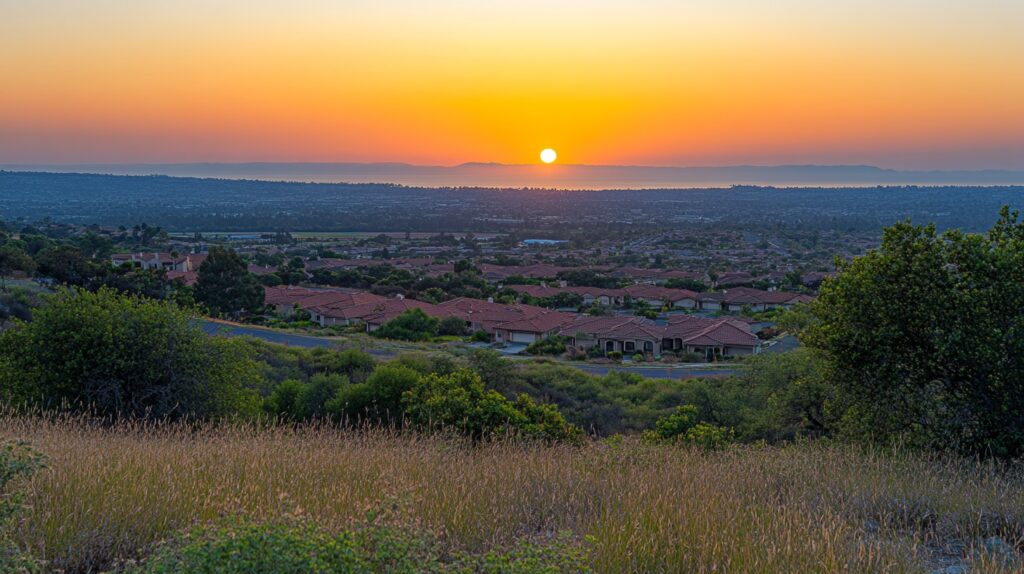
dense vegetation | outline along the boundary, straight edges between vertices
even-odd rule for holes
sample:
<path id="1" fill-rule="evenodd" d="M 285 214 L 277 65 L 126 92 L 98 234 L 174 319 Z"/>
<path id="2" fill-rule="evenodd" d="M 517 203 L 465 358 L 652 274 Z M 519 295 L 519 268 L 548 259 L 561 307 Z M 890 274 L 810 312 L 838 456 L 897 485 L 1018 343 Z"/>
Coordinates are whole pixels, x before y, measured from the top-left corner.
<path id="1" fill-rule="evenodd" d="M 243 341 L 208 337 L 193 324 L 193 313 L 170 302 L 120 295 L 106 288 L 93 292 L 77 288 L 60 290 L 32 314 L 32 320 L 0 333 L 0 394 L 6 402 L 56 408 L 63 405 L 96 410 L 99 414 L 162 418 L 186 416 L 208 418 L 232 415 L 248 416 L 258 411 L 259 397 L 250 387 L 260 371 Z"/>
<path id="2" fill-rule="evenodd" d="M 827 368 L 824 375 L 838 392 L 832 408 L 839 414 L 845 435 L 873 441 L 906 440 L 925 446 L 957 449 L 965 452 L 1011 457 L 1024 455 L 1024 223 L 1005 207 L 998 222 L 985 234 L 967 234 L 953 229 L 939 235 L 934 225 L 900 223 L 886 229 L 881 247 L 848 263 L 840 262 L 838 278 L 824 282 L 819 299 L 811 306 L 817 321 L 808 327 L 806 341 L 823 352 Z"/>

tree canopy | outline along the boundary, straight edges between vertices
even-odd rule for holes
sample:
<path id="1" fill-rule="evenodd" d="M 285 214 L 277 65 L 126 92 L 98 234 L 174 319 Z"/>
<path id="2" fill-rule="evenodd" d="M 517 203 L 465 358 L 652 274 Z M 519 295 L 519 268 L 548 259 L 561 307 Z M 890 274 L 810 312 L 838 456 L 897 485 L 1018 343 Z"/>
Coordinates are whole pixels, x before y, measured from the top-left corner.
<path id="1" fill-rule="evenodd" d="M 965 452 L 1010 456 L 1024 454 L 1024 226 L 1017 214 L 1004 207 L 998 221 L 986 234 L 969 234 L 954 229 L 938 235 L 934 226 L 902 222 L 885 229 L 881 247 L 849 262 L 838 262 L 838 276 L 822 284 L 820 296 L 811 307 L 817 321 L 805 330 L 805 342 L 825 353 L 828 378 L 837 386 L 837 407 L 843 414 L 842 427 L 846 433 L 878 442 L 901 438 L 917 444 L 957 448 Z"/>
<path id="2" fill-rule="evenodd" d="M 214 314 L 228 314 L 246 311 L 252 312 L 262 307 L 264 303 L 264 289 L 260 282 L 248 272 L 247 265 L 234 250 L 211 246 L 207 259 L 199 267 L 195 294 L 196 300 L 206 306 Z"/>

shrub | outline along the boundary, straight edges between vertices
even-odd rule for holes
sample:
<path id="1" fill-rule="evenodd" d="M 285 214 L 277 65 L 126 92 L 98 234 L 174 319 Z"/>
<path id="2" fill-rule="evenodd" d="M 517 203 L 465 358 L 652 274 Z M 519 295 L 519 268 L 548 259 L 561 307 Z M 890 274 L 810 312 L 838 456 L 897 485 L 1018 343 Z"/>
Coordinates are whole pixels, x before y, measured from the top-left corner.
<path id="1" fill-rule="evenodd" d="M 439 323 L 437 331 L 440 336 L 461 336 L 465 334 L 467 330 L 466 322 L 462 318 L 455 316 L 444 317 Z"/>
<path id="2" fill-rule="evenodd" d="M 375 337 L 412 341 L 424 341 L 430 339 L 438 334 L 439 321 L 435 317 L 430 317 L 420 309 L 414 308 L 406 311 L 384 324 L 372 333 Z"/>
<path id="3" fill-rule="evenodd" d="M 514 403 L 496 391 L 485 389 L 482 380 L 476 372 L 466 369 L 462 369 L 448 375 L 431 374 L 420 379 L 413 388 L 402 394 L 402 406 L 411 423 L 421 428 L 437 430 L 457 430 L 476 439 L 507 434 L 517 434 L 530 437 L 558 440 L 576 440 L 581 434 L 578 428 L 566 422 L 555 407 L 538 405 L 526 396 L 520 396 Z"/>
<path id="4" fill-rule="evenodd" d="M 698 409 L 690 404 L 679 407 L 671 414 L 656 421 L 654 430 L 645 431 L 642 436 L 646 442 L 659 443 L 673 443 L 696 446 L 708 450 L 721 448 L 733 441 L 734 434 L 733 430 L 698 421 Z"/>
<path id="5" fill-rule="evenodd" d="M 385 364 L 376 368 L 365 383 L 343 387 L 327 407 L 336 417 L 353 421 L 367 420 L 379 424 L 393 424 L 401 422 L 403 415 L 402 397 L 404 393 L 414 387 L 421 377 L 419 373 L 409 367 L 398 364 Z"/>
<path id="6" fill-rule="evenodd" d="M 261 377 L 250 347 L 242 341 L 208 336 L 194 323 L 194 313 L 175 304 L 119 294 L 105 287 L 94 293 L 74 288 L 60 290 L 34 312 L 33 320 L 0 334 L 0 394 L 9 401 L 36 403 L 44 407 L 60 407 L 64 402 L 89 406 L 106 415 L 129 415 L 141 417 L 189 416 L 206 417 L 256 413 L 260 407 L 257 394 L 245 385 L 256 385 Z"/>
<path id="7" fill-rule="evenodd" d="M 559 336 L 549 336 L 547 338 L 536 340 L 527 347 L 526 352 L 532 355 L 560 355 L 566 351 L 566 339 Z"/>
<path id="8" fill-rule="evenodd" d="M 195 528 L 158 549 L 156 553 L 141 565 L 127 570 L 128 574 L 222 574 L 349 573 L 378 572 L 394 574 L 445 573 L 512 574 L 589 573 L 589 550 L 564 535 L 545 545 L 522 543 L 508 550 L 493 550 L 484 554 L 447 551 L 436 536 L 425 530 L 408 527 L 369 524 L 334 533 L 308 520 L 292 519 L 262 524 L 238 520 Z"/>
<path id="9" fill-rule="evenodd" d="M 477 342 L 490 342 L 491 339 L 487 332 L 483 330 L 478 330 L 473 332 L 472 337 L 472 341 Z"/>
<path id="10" fill-rule="evenodd" d="M 680 361 L 686 363 L 694 363 L 703 362 L 705 358 L 703 355 L 697 353 L 691 352 L 679 352 L 678 355 Z"/>
<path id="11" fill-rule="evenodd" d="M 612 351 L 607 353 L 607 358 L 614 361 L 621 361 L 623 356 L 621 351 Z"/>
<path id="12" fill-rule="evenodd" d="M 276 386 L 269 397 L 264 402 L 264 410 L 269 413 L 276 416 L 293 420 L 299 420 L 302 415 L 300 398 L 307 383 L 293 379 L 287 379 Z"/>
<path id="13" fill-rule="evenodd" d="M 644 360 L 644 355 L 640 353 L 636 353 L 631 356 L 631 361 L 634 362 L 643 362 Z"/>

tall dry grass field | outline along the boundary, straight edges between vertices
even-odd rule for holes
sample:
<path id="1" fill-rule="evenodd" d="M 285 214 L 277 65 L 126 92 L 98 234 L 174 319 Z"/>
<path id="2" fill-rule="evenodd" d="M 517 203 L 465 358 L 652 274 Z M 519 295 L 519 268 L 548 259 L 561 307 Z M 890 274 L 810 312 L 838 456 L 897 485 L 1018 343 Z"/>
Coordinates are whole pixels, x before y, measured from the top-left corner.
<path id="1" fill-rule="evenodd" d="M 629 441 L 616 445 L 593 442 L 582 447 L 509 444 L 472 445 L 452 440 L 373 432 L 345 432 L 325 427 L 283 428 L 123 424 L 107 428 L 78 419 L 49 420 L 0 416 L 0 437 L 28 439 L 49 457 L 49 467 L 27 485 L 31 507 L 19 536 L 53 567 L 81 573 L 106 568 L 119 559 L 142 556 L 151 545 L 194 523 L 240 513 L 259 519 L 301 512 L 330 527 L 345 527 L 380 504 L 395 504 L 411 518 L 441 533 L 448 544 L 473 550 L 567 530 L 581 537 L 592 536 L 594 566 L 598 572 L 912 572 L 933 570 L 972 556 L 983 571 L 1010 571 L 1013 566 L 972 550 L 992 535 L 1019 547 L 1024 539 L 1024 480 L 1010 468 L 902 453 L 875 453 L 846 446 L 802 445 L 785 448 L 750 448 L 708 454 L 671 447 L 646 446 Z"/>

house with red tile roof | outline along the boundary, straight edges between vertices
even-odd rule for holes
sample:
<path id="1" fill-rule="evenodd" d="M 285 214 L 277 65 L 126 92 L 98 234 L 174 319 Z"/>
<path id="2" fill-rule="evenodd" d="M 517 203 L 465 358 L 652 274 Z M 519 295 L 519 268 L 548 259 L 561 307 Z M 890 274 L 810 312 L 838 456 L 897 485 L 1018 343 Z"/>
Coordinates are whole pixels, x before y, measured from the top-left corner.
<path id="1" fill-rule="evenodd" d="M 585 350 L 596 346 L 606 354 L 615 351 L 625 354 L 642 353 L 660 357 L 662 350 L 662 344 L 664 327 L 648 319 L 635 316 L 578 316 L 571 322 L 563 326 L 558 334 L 569 338 L 569 344 Z"/>
<path id="2" fill-rule="evenodd" d="M 707 361 L 726 356 L 739 356 L 760 353 L 760 339 L 750 331 L 750 324 L 729 318 L 712 319 L 695 316 L 684 315 L 670 318 L 668 324 L 664 329 L 663 348 L 667 351 L 687 352 L 703 355 Z"/>
<path id="3" fill-rule="evenodd" d="M 632 285 L 622 290 L 634 300 L 644 301 L 652 307 L 659 308 L 665 305 L 674 308 L 694 309 L 698 304 L 698 292 L 682 289 L 675 289 L 651 285 Z"/>
<path id="4" fill-rule="evenodd" d="M 559 333 L 563 326 L 572 322 L 577 315 L 557 311 L 545 310 L 544 313 L 524 317 L 497 325 L 495 329 L 494 337 L 496 342 L 513 344 L 520 343 L 528 344 Z"/>
<path id="5" fill-rule="evenodd" d="M 486 300 L 467 298 L 457 298 L 438 304 L 439 307 L 448 310 L 451 314 L 464 319 L 471 331 L 483 331 L 495 338 L 496 330 L 499 325 L 548 313 L 550 309 L 524 304 L 508 305 Z"/>
<path id="6" fill-rule="evenodd" d="M 119 266 L 127 264 L 144 269 L 151 269 L 182 272 L 193 271 L 188 255 L 179 255 L 161 252 L 138 252 L 136 253 L 116 253 L 111 256 L 112 265 Z"/>
<path id="7" fill-rule="evenodd" d="M 335 292 L 319 294 L 309 298 L 298 301 L 298 306 L 310 313 L 312 320 L 323 326 L 340 325 L 346 325 L 365 320 L 366 316 L 375 314 L 375 306 L 384 304 L 394 300 L 368 292 L 357 291 L 348 293 L 340 292 Z"/>
<path id="8" fill-rule="evenodd" d="M 738 311 L 745 307 L 749 307 L 752 311 L 763 311 L 779 307 L 789 308 L 796 304 L 812 301 L 813 297 L 807 295 L 775 291 L 767 291 L 746 287 L 737 287 L 716 292 L 703 293 L 699 295 L 700 308 L 710 310 Z"/>
<path id="9" fill-rule="evenodd" d="M 576 286 L 563 288 L 568 292 L 574 293 L 583 297 L 584 305 L 591 305 L 595 302 L 606 307 L 621 307 L 624 303 L 627 293 L 622 289 L 603 288 L 582 286 Z"/>
<path id="10" fill-rule="evenodd" d="M 396 318 L 403 313 L 412 309 L 421 309 L 426 315 L 439 319 L 443 319 L 451 315 L 449 311 L 433 304 L 411 299 L 399 298 L 401 299 L 386 299 L 382 302 L 369 303 L 348 309 L 348 313 L 351 321 L 360 321 L 364 323 L 368 332 L 375 331 L 384 324 Z"/>

